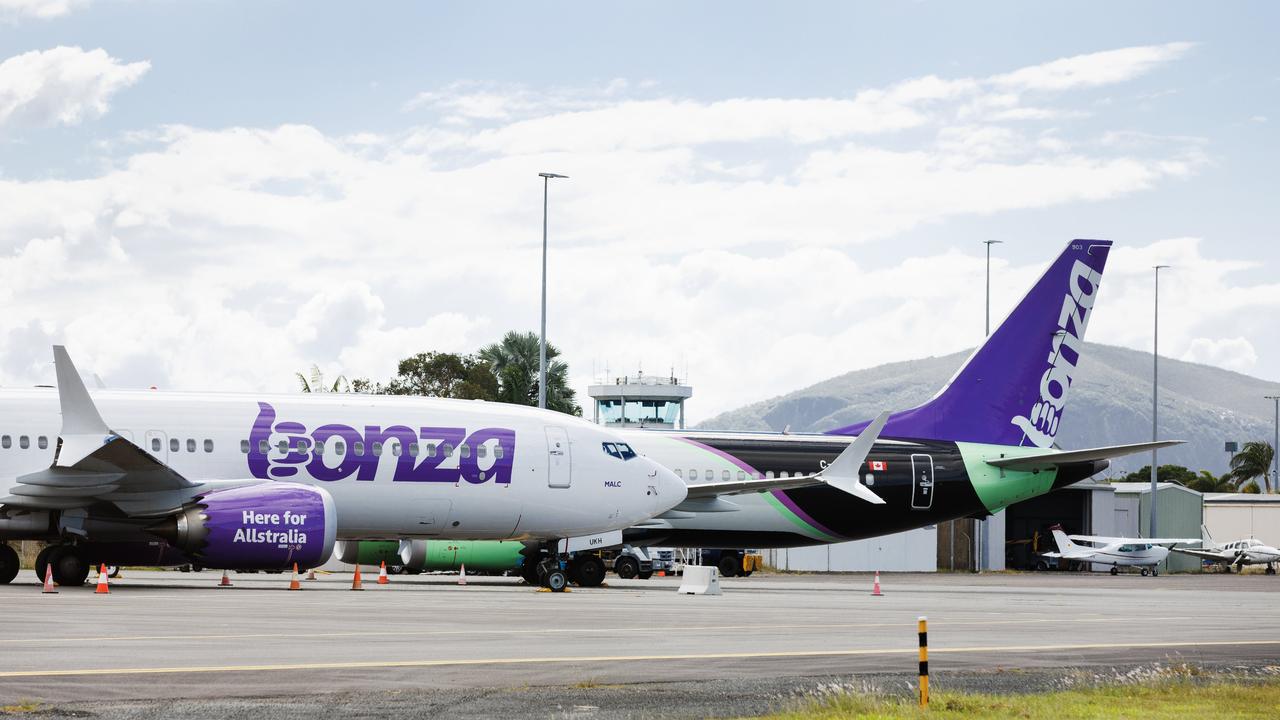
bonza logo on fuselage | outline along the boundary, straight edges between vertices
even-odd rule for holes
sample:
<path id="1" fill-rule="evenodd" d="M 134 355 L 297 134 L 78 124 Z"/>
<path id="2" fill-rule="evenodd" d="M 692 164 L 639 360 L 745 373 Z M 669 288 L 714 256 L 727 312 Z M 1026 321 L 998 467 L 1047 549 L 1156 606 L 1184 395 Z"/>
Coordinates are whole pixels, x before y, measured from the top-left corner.
<path id="1" fill-rule="evenodd" d="M 349 425 L 325 424 L 309 432 L 303 423 L 276 420 L 276 411 L 269 403 L 259 402 L 260 412 L 249 434 L 247 462 L 250 475 L 263 479 L 282 479 L 296 476 L 303 467 L 312 478 L 323 481 L 336 481 L 355 475 L 358 481 L 373 481 L 384 456 L 394 463 L 393 482 L 483 483 L 489 481 L 502 485 L 511 483 L 515 446 L 515 431 L 507 428 L 483 428 L 468 434 L 466 428 L 389 426 L 366 425 L 362 433 Z M 273 434 L 281 438 L 272 444 Z"/>
<path id="2" fill-rule="evenodd" d="M 1024 431 L 1025 437 L 1038 447 L 1047 448 L 1052 446 L 1066 398 L 1082 350 L 1081 345 L 1100 283 L 1101 274 L 1080 260 L 1076 260 L 1073 266 L 1067 292 L 1064 296 L 1058 322 L 1059 331 L 1053 336 L 1047 360 L 1048 367 L 1042 376 L 1040 384 L 1040 398 L 1033 404 L 1028 417 L 1018 416 L 1011 419 L 1011 423 Z M 1068 359 L 1063 352 L 1064 345 L 1074 353 L 1074 360 Z"/>

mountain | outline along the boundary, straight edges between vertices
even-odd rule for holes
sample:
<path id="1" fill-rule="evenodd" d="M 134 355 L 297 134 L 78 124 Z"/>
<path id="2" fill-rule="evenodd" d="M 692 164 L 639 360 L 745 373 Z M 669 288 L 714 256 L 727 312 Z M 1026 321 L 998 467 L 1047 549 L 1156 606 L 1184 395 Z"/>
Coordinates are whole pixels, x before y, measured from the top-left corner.
<path id="1" fill-rule="evenodd" d="M 1224 441 L 1273 440 L 1274 404 L 1263 396 L 1280 394 L 1280 384 L 1221 369 L 1162 357 L 1160 361 L 1160 438 L 1185 440 L 1188 444 L 1160 451 L 1159 462 L 1225 473 L 1229 458 L 1224 449 Z M 874 417 L 882 409 L 909 409 L 929 399 L 955 372 L 972 351 L 965 351 L 949 355 L 887 364 L 839 376 L 791 393 L 724 413 L 697 425 L 705 429 L 767 431 L 820 432 Z M 1066 450 L 1151 440 L 1151 354 L 1118 347 L 1088 343 L 1075 378 L 1056 440 Z M 1149 453 L 1116 460 L 1106 476 L 1128 473 L 1149 463 Z"/>

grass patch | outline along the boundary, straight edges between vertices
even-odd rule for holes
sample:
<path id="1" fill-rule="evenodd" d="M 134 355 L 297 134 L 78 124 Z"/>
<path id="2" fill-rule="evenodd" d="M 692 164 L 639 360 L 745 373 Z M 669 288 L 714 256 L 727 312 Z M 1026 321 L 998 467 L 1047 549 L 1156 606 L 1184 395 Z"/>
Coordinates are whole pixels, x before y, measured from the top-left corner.
<path id="1" fill-rule="evenodd" d="M 18 703 L 0 706 L 0 714 L 24 714 L 36 712 L 41 708 L 41 703 L 28 700 L 20 700 Z"/>
<path id="2" fill-rule="evenodd" d="M 941 692 L 932 694 L 929 709 L 921 710 L 914 699 L 848 691 L 808 700 L 794 710 L 771 716 L 775 720 L 828 720 L 858 718 L 889 720 L 904 718 L 950 719 L 955 718 L 1017 718 L 1027 720 L 1181 720 L 1185 718 L 1208 718 L 1238 720 L 1280 717 L 1280 680 L 1272 679 L 1254 682 L 1226 681 L 1195 682 L 1184 679 L 1157 682 L 1149 685 L 1118 685 L 1027 695 L 972 694 Z"/>

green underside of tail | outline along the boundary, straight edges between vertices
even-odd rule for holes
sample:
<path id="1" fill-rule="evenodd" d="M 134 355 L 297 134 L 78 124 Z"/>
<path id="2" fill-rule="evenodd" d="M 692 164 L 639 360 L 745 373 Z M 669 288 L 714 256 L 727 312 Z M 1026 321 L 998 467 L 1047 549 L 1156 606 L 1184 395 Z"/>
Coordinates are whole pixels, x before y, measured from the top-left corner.
<path id="1" fill-rule="evenodd" d="M 1038 472 L 1005 470 L 987 464 L 986 460 L 1024 456 L 1043 453 L 1043 449 L 1035 447 L 1022 447 L 958 442 L 957 446 L 964 461 L 967 473 L 976 493 L 988 511 L 995 512 L 1019 501 L 1047 493 L 1052 487 L 1057 474 L 1056 470 L 1043 470 Z"/>

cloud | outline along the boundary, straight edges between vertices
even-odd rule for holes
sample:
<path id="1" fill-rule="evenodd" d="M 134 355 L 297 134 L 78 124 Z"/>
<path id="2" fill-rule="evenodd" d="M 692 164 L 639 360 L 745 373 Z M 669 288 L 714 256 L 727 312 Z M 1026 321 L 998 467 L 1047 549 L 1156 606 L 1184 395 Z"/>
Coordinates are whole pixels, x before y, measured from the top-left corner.
<path id="1" fill-rule="evenodd" d="M 1025 91 L 1058 91 L 1107 85 L 1128 81 L 1151 71 L 1158 66 L 1180 58 L 1196 46 L 1193 42 L 1172 42 L 1160 45 L 1138 46 L 1074 56 L 1020 69 L 1009 73 L 993 76 L 991 81 L 995 86 Z"/>
<path id="2" fill-rule="evenodd" d="M 173 126 L 140 129 L 105 144 L 99 170 L 75 179 L 0 178 L 0 300 L 0 384 L 48 381 L 25 345 L 57 338 L 112 385 L 292 391 L 295 373 L 318 363 L 328 376 L 386 378 L 403 355 L 426 350 L 472 351 L 506 330 L 537 328 L 542 187 L 535 173 L 549 169 L 573 176 L 552 186 L 549 336 L 565 351 L 581 390 L 594 364 L 618 370 L 688 368 L 697 387 L 691 420 L 856 368 L 971 346 L 980 335 L 982 262 L 975 253 L 922 253 L 900 241 L 904 233 L 961 218 L 1123 199 L 1195 173 L 1206 160 L 1200 139 L 1105 134 L 1103 115 L 1079 128 L 1070 108 L 1023 105 L 1018 92 L 982 79 L 924 76 L 839 97 L 689 99 L 664 95 L 659 87 L 622 81 L 577 92 L 460 83 L 418 98 L 403 128 L 332 136 L 308 125 L 216 128 Z M 1253 337 L 1248 329 L 1214 330 L 1238 264 L 1220 260 L 1218 283 L 1193 289 L 1221 294 L 1169 338 L 1179 355 L 1197 338 Z M 996 262 L 994 270 L 1018 282 L 993 287 L 994 300 L 1012 304 L 1038 269 Z M 1141 272 L 1118 272 L 1114 297 L 1133 316 L 1146 300 Z M 1141 332 L 1097 320 L 1111 341 L 1144 342 Z M 1170 241 L 1181 262 L 1195 262 L 1199 245 Z M 1027 111 L 1042 107 L 1055 113 L 1049 128 Z M 1065 239 L 1043 242 L 1046 261 Z M 882 239 L 895 243 L 892 252 L 874 252 Z"/>
<path id="3" fill-rule="evenodd" d="M 22 17 L 32 17 L 42 19 L 47 19 L 64 15 L 70 12 L 73 7 L 87 5 L 90 0 L 0 0 L 0 18 L 11 19 Z"/>
<path id="4" fill-rule="evenodd" d="M 0 64 L 0 126 L 16 124 L 41 126 L 56 125 L 76 125 L 84 120 L 99 117 L 108 111 L 110 98 L 119 91 L 134 84 L 148 71 L 150 64 L 145 61 L 126 63 L 111 57 L 102 48 L 86 51 L 78 47 L 60 46 L 46 51 L 32 51 L 8 58 Z"/>
<path id="5" fill-rule="evenodd" d="M 1182 360 L 1210 365 L 1246 373 L 1254 369 L 1257 363 L 1258 355 L 1254 346 L 1248 339 L 1240 337 L 1218 339 L 1206 338 L 1194 338 L 1188 343 L 1186 351 L 1180 356 Z"/>

